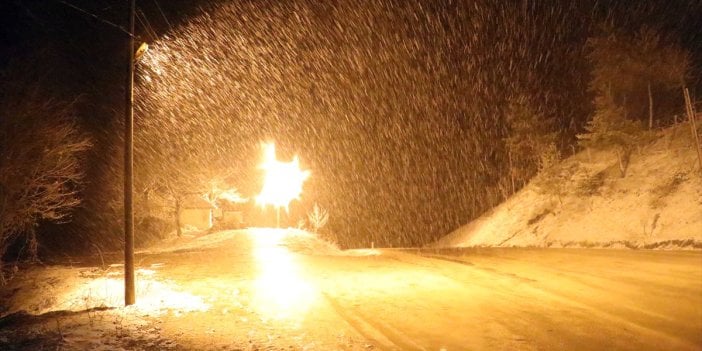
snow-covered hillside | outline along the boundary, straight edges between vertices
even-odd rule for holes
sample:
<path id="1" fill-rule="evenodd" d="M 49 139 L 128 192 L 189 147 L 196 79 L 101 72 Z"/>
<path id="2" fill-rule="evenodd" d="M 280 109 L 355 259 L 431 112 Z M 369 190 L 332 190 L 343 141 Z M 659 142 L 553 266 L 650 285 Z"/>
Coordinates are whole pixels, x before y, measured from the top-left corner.
<path id="1" fill-rule="evenodd" d="M 688 124 L 682 124 L 660 132 L 655 141 L 632 152 L 626 177 L 620 178 L 616 156 L 613 151 L 583 151 L 565 160 L 557 167 L 569 176 L 559 184 L 549 184 L 548 187 L 560 187 L 559 191 L 547 191 L 535 180 L 506 201 L 480 217 L 446 236 L 433 245 L 453 247 L 488 246 L 589 247 L 674 248 L 702 248 L 702 176 L 697 165 L 697 157 Z"/>

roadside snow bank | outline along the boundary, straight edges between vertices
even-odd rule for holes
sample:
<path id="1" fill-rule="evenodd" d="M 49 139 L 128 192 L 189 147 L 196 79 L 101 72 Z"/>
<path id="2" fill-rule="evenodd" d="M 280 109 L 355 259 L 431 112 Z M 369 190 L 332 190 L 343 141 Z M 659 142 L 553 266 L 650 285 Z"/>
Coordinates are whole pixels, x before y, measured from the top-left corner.
<path id="1" fill-rule="evenodd" d="M 294 252 L 310 255 L 337 255 L 341 254 L 341 250 L 334 244 L 321 239 L 316 234 L 297 229 L 286 229 L 286 234 L 282 242 L 287 248 Z"/>
<path id="2" fill-rule="evenodd" d="M 492 210 L 434 243 L 433 247 L 466 247 L 479 246 L 502 247 L 577 247 L 675 249 L 702 249 L 702 178 L 696 164 L 696 155 L 687 125 L 679 125 L 661 133 L 656 141 L 632 153 L 626 177 L 621 178 L 618 173 L 616 157 L 613 152 L 584 151 L 563 161 L 558 167 L 570 171 L 571 176 L 559 184 L 552 182 L 547 187 L 558 188 L 558 195 L 544 190 L 544 185 L 533 182 Z"/>

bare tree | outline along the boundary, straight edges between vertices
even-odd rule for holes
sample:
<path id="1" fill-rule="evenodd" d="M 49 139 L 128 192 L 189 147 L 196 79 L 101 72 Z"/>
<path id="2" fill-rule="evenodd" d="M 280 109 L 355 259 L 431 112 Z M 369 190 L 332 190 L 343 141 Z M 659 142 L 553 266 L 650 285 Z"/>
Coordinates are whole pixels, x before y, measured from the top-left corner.
<path id="1" fill-rule="evenodd" d="M 91 146 L 90 140 L 79 132 L 72 115 L 72 104 L 44 97 L 37 89 L 15 90 L 16 86 L 12 91 L 6 88 L 2 92 L 3 99 L 0 103 L 0 285 L 5 283 L 2 266 L 2 259 L 9 245 L 19 236 L 24 234 L 29 235 L 31 255 L 36 258 L 36 244 L 35 228 L 40 221 L 62 222 L 68 218 L 72 209 L 80 203 L 78 191 L 83 175 L 81 164 L 81 154 Z"/>
<path id="2" fill-rule="evenodd" d="M 327 210 L 323 209 L 316 203 L 315 203 L 312 210 L 308 214 L 308 221 L 314 232 L 314 233 L 318 233 L 319 230 L 327 224 L 328 220 L 328 214 Z"/>
<path id="3" fill-rule="evenodd" d="M 646 85 L 647 89 L 648 107 L 648 128 L 653 130 L 654 110 L 654 98 L 652 86 L 659 86 L 665 89 L 670 89 L 675 90 L 684 86 L 690 65 L 690 58 L 688 52 L 678 45 L 669 42 L 662 36 L 660 32 L 651 28 L 645 27 L 639 31 L 635 37 L 635 46 L 636 50 L 632 64 L 634 71 Z"/>
<path id="4" fill-rule="evenodd" d="M 627 34 L 610 27 L 604 26 L 602 35 L 588 38 L 589 51 L 588 58 L 593 67 L 590 88 L 596 95 L 609 94 L 616 105 L 621 106 L 626 118 L 641 119 L 646 110 L 648 128 L 652 130 L 654 123 L 654 95 L 676 90 L 684 85 L 690 66 L 689 53 L 672 39 L 665 36 L 661 31 L 648 27 L 643 27 L 635 34 Z"/>

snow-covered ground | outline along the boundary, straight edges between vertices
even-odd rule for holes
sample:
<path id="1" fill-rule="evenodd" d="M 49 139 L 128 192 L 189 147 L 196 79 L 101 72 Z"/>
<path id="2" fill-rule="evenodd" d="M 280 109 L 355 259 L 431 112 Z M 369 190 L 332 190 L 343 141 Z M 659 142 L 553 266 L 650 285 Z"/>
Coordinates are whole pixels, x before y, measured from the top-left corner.
<path id="1" fill-rule="evenodd" d="M 681 249 L 702 248 L 702 175 L 697 165 L 697 156 L 687 123 L 660 132 L 656 141 L 633 152 L 625 178 L 620 178 L 616 156 L 613 151 L 585 151 L 565 160 L 560 167 L 574 169 L 574 173 L 563 186 L 565 194 L 560 197 L 544 192 L 533 182 L 503 203 L 475 220 L 447 235 L 432 246 L 447 247 L 497 246 L 502 247 L 588 247 Z"/>
<path id="2" fill-rule="evenodd" d="M 702 252 L 558 249 L 340 250 L 316 239 L 313 235 L 295 230 L 249 229 L 174 240 L 137 254 L 138 281 L 136 306 L 122 308 L 122 266 L 92 258 L 57 265 L 20 269 L 8 286 L 0 288 L 0 350 L 62 349 L 67 350 L 284 350 L 442 350 L 533 350 L 542 349 L 585 350 L 693 350 L 702 348 Z"/>
<path id="3" fill-rule="evenodd" d="M 261 348 L 324 349 L 350 349 L 363 348 L 351 336 L 346 337 L 343 329 L 313 333 L 304 330 L 296 323 L 282 323 L 304 312 L 315 296 L 309 285 L 300 276 L 296 252 L 330 255 L 342 254 L 336 247 L 315 238 L 312 234 L 297 230 L 254 229 L 246 231 L 225 231 L 207 235 L 188 236 L 164 242 L 137 253 L 137 304 L 124 308 L 123 266 L 119 264 L 103 264 L 95 258 L 44 267 L 34 267 L 19 271 L 9 286 L 3 288 L 0 324 L 0 348 L 31 350 L 57 346 L 68 350 L 99 349 L 109 350 L 128 349 L 257 349 Z M 333 336 L 313 337 L 328 332 Z"/>

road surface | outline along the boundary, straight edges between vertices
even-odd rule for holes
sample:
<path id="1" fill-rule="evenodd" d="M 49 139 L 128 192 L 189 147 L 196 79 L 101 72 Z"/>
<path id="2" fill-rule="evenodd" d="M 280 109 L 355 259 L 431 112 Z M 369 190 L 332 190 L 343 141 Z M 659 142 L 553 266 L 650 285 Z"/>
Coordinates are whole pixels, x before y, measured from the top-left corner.
<path id="1" fill-rule="evenodd" d="M 145 320 L 157 325 L 162 338 L 177 341 L 178 349 L 231 349 L 257 349 L 299 349 L 318 350 L 341 349 L 422 350 L 702 350 L 702 253 L 690 251 L 651 251 L 564 249 L 362 250 L 343 252 L 310 247 L 308 243 L 296 244 L 284 230 L 250 230 L 214 234 L 207 237 L 220 238 L 195 245 L 140 254 L 136 258 L 140 269 L 138 299 L 148 299 L 148 295 L 172 287 L 180 293 L 159 298 L 157 304 L 173 303 L 170 299 L 181 299 L 176 304 L 188 305 L 188 296 L 198 298 L 196 307 L 182 312 L 159 314 Z"/>
<path id="2" fill-rule="evenodd" d="M 253 318 L 265 321 L 273 334 L 280 338 L 300 336 L 319 348 L 344 346 L 338 339 L 346 336 L 355 345 L 366 343 L 380 349 L 423 350 L 553 350 L 687 350 L 702 349 L 702 257 L 701 252 L 562 249 L 381 250 L 354 251 L 349 254 L 313 255 L 293 252 L 281 243 L 285 235 L 275 231 L 255 230 L 234 236 L 230 242 L 210 250 L 194 250 L 173 254 L 145 256 L 140 264 L 164 263 L 162 275 L 188 284 L 195 294 L 214 297 L 211 302 L 218 307 L 205 313 L 219 312 L 231 302 L 231 312 L 243 307 L 249 309 Z M 241 317 L 234 312 L 232 321 L 224 314 L 211 321 L 207 317 L 202 327 L 215 329 L 208 337 L 216 337 L 219 329 L 224 339 L 230 326 L 242 324 Z"/>

